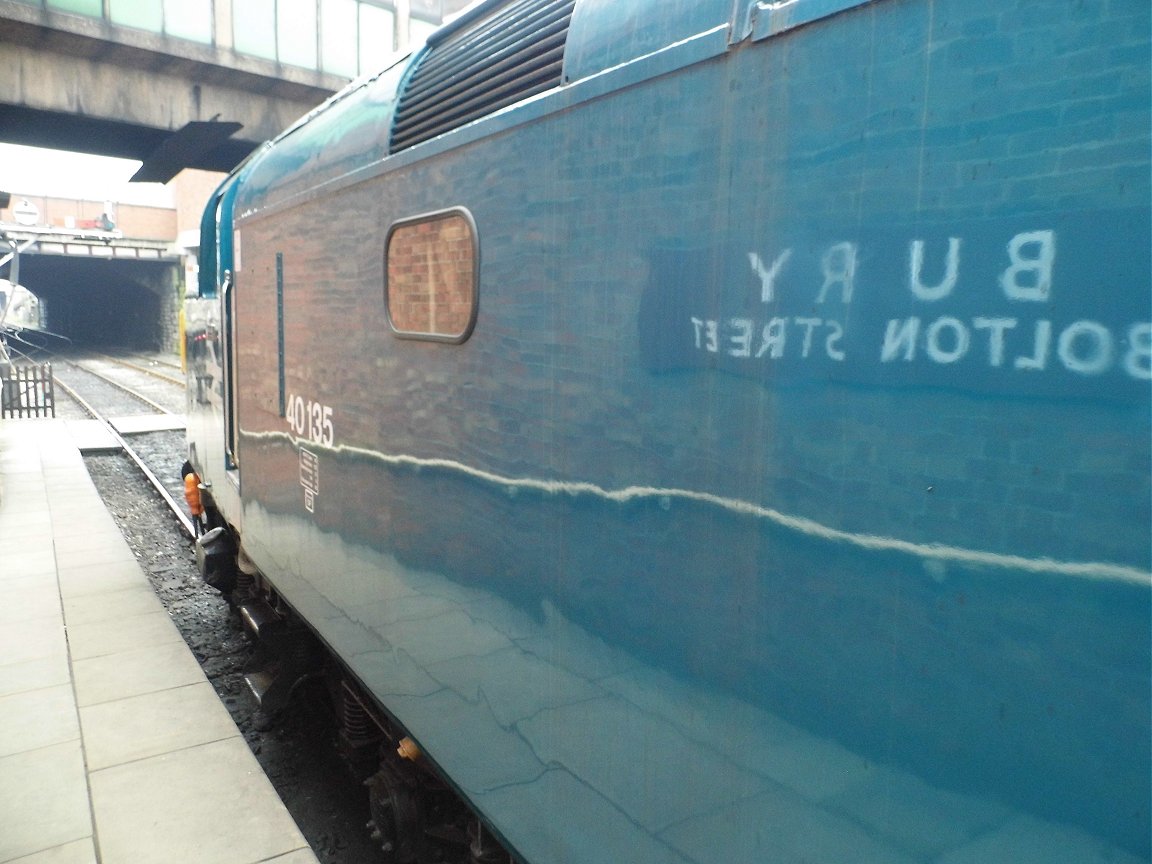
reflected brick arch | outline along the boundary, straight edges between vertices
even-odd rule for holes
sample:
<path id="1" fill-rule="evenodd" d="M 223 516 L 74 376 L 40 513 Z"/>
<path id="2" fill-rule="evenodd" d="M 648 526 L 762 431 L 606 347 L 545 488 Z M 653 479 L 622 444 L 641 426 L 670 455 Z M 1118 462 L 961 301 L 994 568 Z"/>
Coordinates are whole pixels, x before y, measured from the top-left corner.
<path id="1" fill-rule="evenodd" d="M 390 236 L 387 254 L 387 302 L 392 325 L 401 332 L 456 337 L 465 334 L 472 317 L 475 300 L 475 277 L 474 240 L 470 224 L 462 215 L 450 214 L 397 227 Z"/>

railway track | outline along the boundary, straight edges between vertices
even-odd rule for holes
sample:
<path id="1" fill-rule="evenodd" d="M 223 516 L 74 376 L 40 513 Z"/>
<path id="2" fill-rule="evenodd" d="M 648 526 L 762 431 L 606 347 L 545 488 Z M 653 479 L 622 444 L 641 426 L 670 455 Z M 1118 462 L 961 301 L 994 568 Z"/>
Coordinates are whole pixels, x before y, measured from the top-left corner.
<path id="1" fill-rule="evenodd" d="M 70 386 L 57 379 L 56 384 L 93 419 L 101 423 L 149 483 L 154 488 L 166 505 L 173 513 L 185 533 L 190 537 L 195 536 L 195 529 L 191 519 L 163 481 L 156 474 L 137 450 L 131 446 L 126 436 L 121 435 L 110 421 Z"/>
<path id="2" fill-rule="evenodd" d="M 130 359 L 122 357 L 93 352 L 92 356 L 102 361 L 110 363 L 151 376 L 175 385 L 183 390 L 185 383 L 179 364 L 160 356 L 133 355 L 135 359 Z"/>
<path id="3" fill-rule="evenodd" d="M 182 414 L 185 409 L 184 381 L 179 379 L 127 360 L 101 355 L 87 355 L 80 357 L 57 357 L 53 359 L 57 381 L 64 372 L 63 380 L 75 389 L 87 392 L 93 385 L 83 382 L 83 378 L 95 379 L 127 396 L 131 401 L 116 400 L 105 394 L 99 397 L 102 404 L 108 404 L 109 412 L 132 415 L 140 413 L 140 405 L 148 409 L 147 413 L 166 414 Z"/>

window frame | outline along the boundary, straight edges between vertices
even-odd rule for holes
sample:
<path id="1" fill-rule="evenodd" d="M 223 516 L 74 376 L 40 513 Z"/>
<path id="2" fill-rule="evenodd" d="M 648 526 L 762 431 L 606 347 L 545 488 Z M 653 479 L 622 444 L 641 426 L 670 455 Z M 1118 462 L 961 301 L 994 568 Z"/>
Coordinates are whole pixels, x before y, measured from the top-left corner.
<path id="1" fill-rule="evenodd" d="M 383 250 L 383 300 L 387 322 L 394 336 L 399 339 L 437 342 L 449 344 L 461 344 L 469 339 L 475 327 L 479 308 L 480 264 L 481 260 L 479 236 L 475 219 L 465 207 L 457 206 L 424 213 L 396 220 L 391 223 L 386 233 Z M 435 221 L 441 221 L 457 216 L 464 220 L 470 233 L 472 257 L 471 305 L 467 322 L 461 333 L 456 335 L 428 332 L 405 330 L 397 326 L 392 314 L 389 295 L 389 253 L 394 235 L 404 228 Z"/>

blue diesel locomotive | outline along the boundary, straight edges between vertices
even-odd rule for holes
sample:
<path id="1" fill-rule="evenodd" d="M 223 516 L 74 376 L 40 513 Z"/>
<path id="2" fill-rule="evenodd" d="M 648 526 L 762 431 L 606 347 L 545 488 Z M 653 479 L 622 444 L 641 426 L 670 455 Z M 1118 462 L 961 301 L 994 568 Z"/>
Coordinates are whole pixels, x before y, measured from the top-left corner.
<path id="1" fill-rule="evenodd" d="M 1150 858 L 1150 523 L 1150 230 L 1150 12 L 1147 0 L 628 0 L 485 0 L 381 73 L 356 81 L 251 157 L 223 183 L 204 215 L 199 296 L 188 301 L 189 445 L 216 526 L 199 548 L 204 573 L 232 594 L 261 645 L 250 680 L 272 707 L 322 661 L 337 683 L 349 753 L 367 760 L 374 827 L 391 861 L 654 862 L 1136 862 Z"/>

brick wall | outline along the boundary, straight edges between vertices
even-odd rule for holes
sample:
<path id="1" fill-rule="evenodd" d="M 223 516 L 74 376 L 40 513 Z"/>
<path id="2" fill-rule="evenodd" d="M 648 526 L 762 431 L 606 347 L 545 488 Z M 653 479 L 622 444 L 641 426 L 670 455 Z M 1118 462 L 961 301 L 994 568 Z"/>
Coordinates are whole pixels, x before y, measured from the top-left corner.
<path id="1" fill-rule="evenodd" d="M 98 220 L 104 212 L 107 203 L 100 201 L 65 199 L 16 192 L 12 196 L 12 207 L 26 200 L 37 208 L 40 214 L 39 224 L 60 228 L 73 227 L 99 228 Z M 126 238 L 162 241 L 175 241 L 177 231 L 176 210 L 172 208 L 153 207 L 112 202 L 115 216 L 115 227 L 123 233 Z M 15 221 L 10 208 L 0 212 L 0 220 Z"/>
<path id="2" fill-rule="evenodd" d="M 222 173 L 192 169 L 184 169 L 169 184 L 173 188 L 176 207 L 176 229 L 179 233 L 199 231 L 200 221 L 204 208 L 214 192 L 226 175 Z"/>

